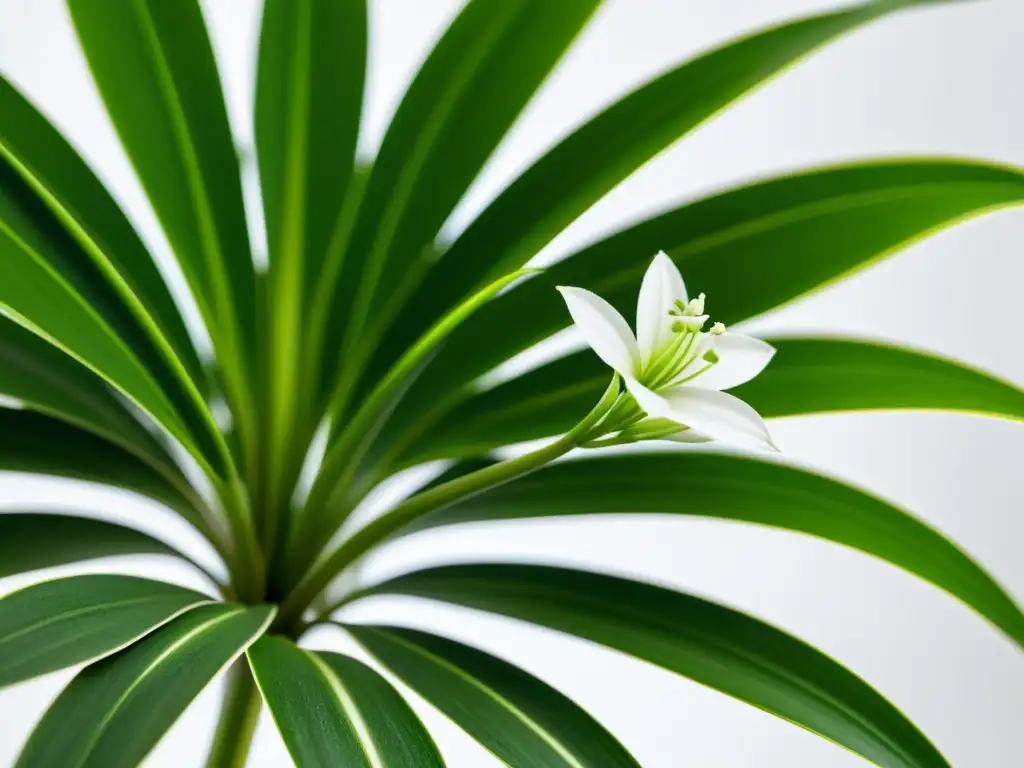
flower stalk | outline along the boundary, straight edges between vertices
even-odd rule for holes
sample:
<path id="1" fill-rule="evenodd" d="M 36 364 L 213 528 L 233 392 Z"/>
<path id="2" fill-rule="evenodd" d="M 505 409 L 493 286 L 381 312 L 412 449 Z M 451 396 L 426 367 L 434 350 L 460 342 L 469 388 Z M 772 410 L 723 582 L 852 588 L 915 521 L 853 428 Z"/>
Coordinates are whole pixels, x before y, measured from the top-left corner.
<path id="1" fill-rule="evenodd" d="M 537 450 L 455 479 L 411 497 L 360 530 L 311 570 L 281 606 L 277 621 L 278 628 L 285 633 L 294 634 L 300 632 L 303 614 L 309 606 L 342 570 L 397 531 L 425 515 L 534 471 L 559 458 L 593 437 L 593 432 L 620 399 L 620 381 L 617 373 L 596 406 L 570 431 L 554 442 Z"/>

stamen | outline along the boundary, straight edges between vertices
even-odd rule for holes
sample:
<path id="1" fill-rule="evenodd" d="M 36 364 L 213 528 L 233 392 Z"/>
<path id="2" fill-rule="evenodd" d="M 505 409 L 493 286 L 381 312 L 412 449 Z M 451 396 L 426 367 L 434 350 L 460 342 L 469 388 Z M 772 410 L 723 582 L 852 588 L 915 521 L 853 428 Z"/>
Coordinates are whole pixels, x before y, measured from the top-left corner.
<path id="1" fill-rule="evenodd" d="M 714 335 L 721 335 L 725 333 L 726 327 L 723 323 L 719 322 L 715 322 L 709 332 Z"/>
<path id="2" fill-rule="evenodd" d="M 699 316 L 704 314 L 706 294 L 700 293 L 697 298 L 691 300 L 686 307 L 686 314 L 693 316 Z"/>

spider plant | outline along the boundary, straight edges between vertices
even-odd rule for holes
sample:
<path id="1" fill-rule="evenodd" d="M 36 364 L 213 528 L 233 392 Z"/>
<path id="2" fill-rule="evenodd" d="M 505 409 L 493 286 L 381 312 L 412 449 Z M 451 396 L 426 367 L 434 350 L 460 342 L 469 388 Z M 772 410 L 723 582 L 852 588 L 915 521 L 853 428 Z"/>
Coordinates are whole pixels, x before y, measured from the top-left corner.
<path id="1" fill-rule="evenodd" d="M 752 617 L 694 595 L 589 571 L 516 563 L 474 563 L 416 570 L 378 584 L 348 578 L 366 555 L 418 531 L 470 521 L 632 513 L 713 517 L 798 531 L 874 555 L 940 587 L 1024 646 L 1024 614 L 983 569 L 935 531 L 883 499 L 755 451 L 747 455 L 717 450 L 730 425 L 770 449 L 761 419 L 838 410 L 927 408 L 1022 419 L 1024 392 L 950 360 L 868 341 L 789 337 L 757 342 L 726 329 L 847 275 L 943 227 L 1024 200 L 1024 172 L 957 159 L 884 159 L 783 175 L 693 201 L 606 236 L 541 272 L 526 268 L 534 254 L 633 171 L 738 99 L 831 40 L 922 0 L 873 2 L 768 28 L 682 63 L 593 116 L 526 169 L 450 243 L 438 235 L 499 142 L 599 6 L 599 0 L 470 0 L 436 45 L 405 93 L 371 165 L 356 163 L 367 49 L 366 0 L 265 0 L 253 121 L 269 266 L 256 267 L 246 224 L 238 159 L 204 22 L 197 0 L 67 0 L 95 84 L 180 267 L 211 343 L 197 344 L 147 247 L 87 164 L 12 82 L 0 84 L 0 469 L 82 479 L 134 491 L 167 506 L 210 543 L 220 562 L 203 565 L 168 543 L 121 524 L 37 508 L 0 515 L 0 577 L 127 552 L 169 555 L 193 564 L 209 583 L 205 592 L 127 575 L 82 575 L 43 581 L 0 598 L 0 686 L 84 664 L 37 725 L 21 752 L 18 768 L 137 766 L 204 686 L 225 671 L 228 683 L 208 765 L 243 766 L 264 703 L 297 766 L 439 766 L 444 759 L 393 681 L 415 690 L 506 764 L 527 768 L 636 766 L 627 748 L 564 694 L 505 660 L 445 637 L 401 627 L 352 623 L 345 607 L 378 594 L 415 596 L 530 622 L 615 648 L 759 707 L 888 768 L 932 768 L 948 764 L 924 734 L 869 684 L 805 643 Z M 505 378 L 481 377 L 569 325 L 573 316 L 594 346 Z M 410 468 L 437 461 L 440 474 L 360 527 L 351 516 L 368 495 Z M 327 623 L 349 633 L 378 664 L 303 646 L 306 630 Z M 645 453 L 596 450 L 612 444 L 670 439 L 711 443 Z M 743 377 L 716 377 L 737 350 L 760 360 Z M 499 461 L 498 450 L 533 441 L 542 446 Z M 638 338 L 623 319 L 639 292 Z"/>

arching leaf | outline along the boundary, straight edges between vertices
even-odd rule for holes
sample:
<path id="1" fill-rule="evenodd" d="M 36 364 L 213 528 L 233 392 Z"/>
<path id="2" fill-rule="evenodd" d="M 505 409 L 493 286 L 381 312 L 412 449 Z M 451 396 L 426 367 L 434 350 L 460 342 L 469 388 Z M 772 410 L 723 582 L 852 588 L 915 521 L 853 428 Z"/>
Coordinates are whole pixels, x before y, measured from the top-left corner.
<path id="1" fill-rule="evenodd" d="M 498 564 L 438 567 L 407 574 L 375 587 L 371 594 L 398 594 L 424 597 L 474 608 L 546 626 L 612 647 L 680 674 L 772 713 L 837 743 L 884 768 L 948 768 L 948 763 L 907 718 L 862 680 L 810 646 L 762 622 L 715 603 L 659 587 L 598 574 L 541 566 Z"/>
<path id="2" fill-rule="evenodd" d="M 1013 385 L 956 362 L 888 344 L 848 339 L 814 338 L 768 339 L 778 351 L 769 366 L 755 379 L 731 391 L 767 418 L 845 411 L 908 409 L 954 411 L 1024 420 L 1024 393 Z M 466 399 L 443 417 L 443 427 L 424 435 L 407 449 L 397 465 L 411 464 L 432 458 L 467 457 L 508 445 L 565 433 L 592 406 L 607 384 L 607 367 L 589 349 L 552 362 Z"/>
<path id="3" fill-rule="evenodd" d="M 511 664 L 474 648 L 428 633 L 395 627 L 344 625 L 345 629 L 392 671 L 506 764 L 536 768 L 638 768 L 639 764 L 613 736 L 575 703 L 547 684 Z"/>
<path id="4" fill-rule="evenodd" d="M 431 514 L 411 526 L 414 531 L 460 522 L 590 514 L 669 514 L 743 521 L 805 533 L 866 552 L 906 570 L 942 588 L 981 614 L 1024 648 L 1024 615 L 1014 602 L 984 570 L 939 533 L 893 505 L 837 481 L 795 468 L 727 454 L 689 452 L 606 456 L 557 463 Z"/>
<path id="5" fill-rule="evenodd" d="M 632 317 L 642 276 L 657 250 L 665 250 L 678 265 L 690 290 L 708 294 L 708 307 L 716 320 L 731 324 L 772 309 L 862 267 L 935 230 L 983 212 L 1024 202 L 1024 173 L 965 161 L 884 161 L 815 171 L 772 179 L 694 202 L 619 232 L 548 268 L 545 273 L 498 298 L 456 333 L 400 405 L 393 420 L 407 431 L 435 424 L 452 405 L 466 396 L 460 388 L 523 350 L 569 325 L 569 316 L 555 288 L 558 284 L 584 287 L 605 297 L 627 317 Z M 391 445 L 402 436 L 396 433 L 382 435 L 381 441 Z"/>
<path id="6" fill-rule="evenodd" d="M 40 337 L 6 318 L 0 317 L 0 394 L 19 400 L 27 407 L 63 420 L 101 436 L 135 453 L 173 469 L 175 465 L 165 449 L 146 429 L 112 392 L 100 378 L 69 356 Z"/>
<path id="7" fill-rule="evenodd" d="M 248 608 L 232 605 L 212 605 L 193 609 L 125 650 L 84 669 L 61 693 L 36 727 L 22 751 L 15 768 L 50 768 L 57 765 L 74 765 L 83 768 L 136 768 L 204 687 L 265 631 L 274 614 L 271 607 Z"/>
<path id="8" fill-rule="evenodd" d="M 161 582 L 118 575 L 86 575 L 48 581 L 27 587 L 0 598 L 0 688 L 75 665 L 100 659 L 130 645 L 153 630 L 192 608 L 213 601 L 205 595 Z"/>
<path id="9" fill-rule="evenodd" d="M 69 233 L 97 265 L 109 267 L 120 281 L 125 297 L 134 296 L 170 342 L 187 373 L 197 382 L 202 380 L 202 368 L 184 322 L 154 261 L 125 215 L 103 185 L 80 156 L 42 114 L 4 78 L 0 76 L 0 114 L 5 115 L 0 130 L 0 153 L 17 171 L 62 222 Z"/>
<path id="10" fill-rule="evenodd" d="M 0 578 L 20 573 L 99 558 L 130 554 L 157 554 L 184 557 L 169 545 L 140 531 L 122 525 L 86 517 L 35 512 L 4 512 L 0 516 Z"/>
<path id="11" fill-rule="evenodd" d="M 545 154 L 503 191 L 476 219 L 445 253 L 410 301 L 406 312 L 420 323 L 430 323 L 477 286 L 522 266 L 569 224 L 632 173 L 684 135 L 816 49 L 857 28 L 903 7 L 928 4 L 931 0 L 899 0 L 895 2 L 870 2 L 852 8 L 794 21 L 744 37 L 681 64 L 606 108 Z M 411 342 L 409 323 L 395 323 L 385 343 L 379 346 L 367 377 L 370 381 Z M 673 247 L 688 230 L 675 229 L 675 239 L 630 255 L 644 266 L 657 250 Z M 502 357 L 509 357 L 509 347 L 502 346 Z"/>

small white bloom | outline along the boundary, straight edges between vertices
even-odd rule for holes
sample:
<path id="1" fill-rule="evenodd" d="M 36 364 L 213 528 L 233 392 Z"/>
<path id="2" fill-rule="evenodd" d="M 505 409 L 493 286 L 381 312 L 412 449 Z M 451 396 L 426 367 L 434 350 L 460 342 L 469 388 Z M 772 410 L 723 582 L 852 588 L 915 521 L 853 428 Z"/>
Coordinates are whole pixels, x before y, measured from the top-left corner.
<path id="1" fill-rule="evenodd" d="M 719 440 L 746 446 L 775 449 L 762 418 L 747 404 L 724 391 L 756 377 L 767 365 L 776 351 L 769 344 L 745 335 L 727 332 L 724 325 L 716 322 L 708 333 L 702 330 L 709 317 L 705 313 L 705 294 L 690 301 L 678 268 L 664 252 L 658 252 L 643 278 L 638 301 L 636 337 L 625 319 L 608 302 L 590 291 L 574 287 L 559 287 L 575 324 L 596 354 L 622 376 L 635 401 L 655 424 L 670 422 L 689 428 L 664 438 L 688 442 Z"/>

